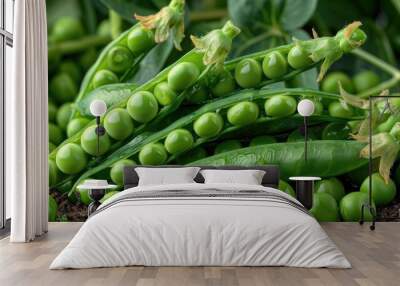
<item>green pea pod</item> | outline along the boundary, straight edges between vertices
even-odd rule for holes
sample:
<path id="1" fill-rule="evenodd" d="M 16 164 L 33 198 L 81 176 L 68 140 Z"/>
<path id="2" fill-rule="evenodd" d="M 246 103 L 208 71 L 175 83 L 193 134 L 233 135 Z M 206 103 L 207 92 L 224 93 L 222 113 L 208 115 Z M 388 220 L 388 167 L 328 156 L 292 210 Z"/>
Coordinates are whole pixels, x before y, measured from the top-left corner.
<path id="1" fill-rule="evenodd" d="M 165 69 L 150 81 L 133 90 L 131 85 L 125 86 L 127 92 L 119 98 L 118 103 L 108 110 L 104 118 L 107 122 L 108 115 L 114 112 L 123 114 L 112 118 L 120 118 L 124 117 L 124 124 L 128 125 L 130 130 L 134 129 L 132 134 L 127 134 L 130 138 L 138 136 L 148 128 L 162 124 L 165 117 L 173 112 L 179 107 L 183 100 L 196 82 L 203 80 L 210 68 L 204 64 L 204 60 L 205 50 L 196 48 L 182 57 L 174 64 Z M 71 143 L 77 144 L 88 154 L 92 155 L 97 154 L 101 148 L 101 155 L 115 150 L 123 146 L 126 141 L 129 141 L 126 137 L 125 131 L 115 125 L 110 121 L 104 124 L 107 132 L 100 141 L 100 145 L 105 144 L 96 151 L 95 145 L 96 145 L 93 126 L 95 121 L 91 121 L 85 128 L 64 142 L 55 150 L 48 157 L 56 160 L 57 166 L 62 170 L 62 164 L 72 163 L 64 157 L 61 161 L 61 156 L 67 156 L 70 148 L 77 149 L 76 146 L 67 145 Z M 158 84 L 168 82 L 169 86 L 178 94 L 171 104 L 159 108 L 157 103 L 153 104 L 154 98 L 152 92 Z M 218 49 L 219 43 L 223 41 L 224 45 L 228 41 L 232 42 L 232 38 L 240 31 L 228 21 L 223 29 L 224 33 L 210 39 L 209 44 L 211 49 Z M 100 160 L 98 155 L 96 160 L 91 160 L 87 166 L 88 168 Z M 113 91 L 113 87 L 104 87 L 102 91 L 106 90 L 109 93 Z M 114 134 L 112 138 L 120 141 L 109 141 L 109 134 Z M 125 134 L 121 140 L 121 132 Z M 108 127 L 114 129 L 109 132 Z M 75 156 L 70 160 L 77 160 Z M 133 118 L 136 123 L 131 123 Z M 126 97 L 132 90 L 132 94 Z M 71 179 L 70 175 L 66 180 Z M 130 116 L 125 116 L 127 112 Z M 140 96 L 141 100 L 137 100 Z M 56 159 L 60 156 L 60 160 Z M 85 161 L 83 157 L 81 161 Z"/>
<path id="2" fill-rule="evenodd" d="M 185 116 L 178 119 L 172 124 L 160 131 L 144 135 L 143 134 L 136 137 L 131 141 L 125 144 L 113 153 L 109 155 L 104 159 L 88 166 L 88 170 L 79 177 L 72 189 L 73 191 L 79 182 L 109 167 L 117 161 L 122 159 L 129 158 L 135 155 L 145 146 L 150 143 L 156 143 L 166 138 L 168 134 L 176 129 L 185 129 L 190 130 L 196 121 L 204 114 L 218 112 L 222 114 L 225 110 L 234 105 L 243 102 L 255 102 L 267 99 L 277 95 L 296 96 L 300 95 L 310 97 L 325 97 L 329 99 L 337 99 L 337 95 L 320 92 L 315 90 L 297 89 L 290 89 L 274 90 L 263 89 L 259 90 L 246 90 L 230 96 L 208 103 L 197 110 Z M 193 144 L 192 148 L 217 139 L 219 135 L 224 134 L 233 130 L 241 128 L 246 128 L 246 126 L 231 126 L 227 125 L 225 130 L 214 136 L 204 138 L 198 137 Z M 273 118 L 264 116 L 257 119 L 261 122 L 274 121 L 282 120 L 282 118 Z M 174 158 L 180 154 L 175 154 L 169 158 Z M 189 149 L 184 150 L 188 151 Z"/>
<path id="3" fill-rule="evenodd" d="M 135 92 L 135 96 L 126 101 L 120 103 L 112 108 L 109 112 L 113 112 L 113 109 L 127 106 L 128 113 L 136 120 L 143 123 L 135 129 L 134 133 L 130 138 L 134 137 L 147 130 L 156 130 L 158 126 L 164 125 L 164 118 L 168 115 L 173 113 L 180 105 L 185 97 L 191 94 L 190 86 L 197 85 L 197 88 L 204 87 L 212 88 L 216 78 L 218 82 L 221 71 L 229 72 L 235 69 L 235 75 L 242 74 L 251 80 L 253 86 L 261 86 L 284 79 L 288 74 L 300 72 L 296 70 L 291 71 L 279 78 L 267 79 L 262 80 L 260 73 L 259 61 L 261 57 L 265 57 L 271 50 L 258 53 L 232 61 L 226 64 L 222 70 L 222 58 L 227 55 L 226 49 L 230 46 L 233 37 L 238 33 L 238 29 L 228 22 L 222 29 L 216 30 L 211 32 L 202 39 L 195 38 L 194 42 L 197 48 L 185 56 L 192 56 L 198 60 L 197 64 L 192 61 L 183 61 L 164 70 L 152 80 L 138 88 Z M 169 88 L 176 92 L 180 92 L 172 104 L 163 107 L 157 116 L 157 110 L 152 110 L 146 109 L 145 113 L 143 108 L 138 109 L 128 102 L 137 98 L 136 94 L 140 94 L 140 102 L 152 102 L 152 95 L 148 92 L 153 90 L 157 84 L 165 82 L 167 78 Z M 314 51 L 322 52 L 326 47 L 320 43 L 326 40 L 321 38 L 302 42 L 305 46 L 312 46 L 312 42 L 316 47 Z M 228 119 L 233 125 L 242 125 L 247 124 L 249 119 L 236 117 L 236 112 L 229 112 Z M 122 152 L 129 144 L 124 144 L 127 140 L 117 142 L 110 149 L 107 142 L 107 152 L 102 148 L 102 153 L 107 154 L 114 150 Z M 222 126 L 215 126 L 214 131 L 200 130 L 196 133 L 209 137 L 213 137 L 215 132 L 219 132 Z M 255 121 L 258 115 L 256 104 L 243 102 L 239 108 L 242 109 L 250 108 L 257 111 L 257 115 L 253 114 Z M 248 63 L 251 68 L 255 67 L 257 81 L 255 84 L 251 75 L 246 74 Z M 289 50 L 296 46 L 293 44 L 277 48 L 276 50 L 286 55 Z M 96 153 L 93 149 L 94 142 L 82 145 L 85 148 L 91 149 L 86 151 L 90 154 Z M 204 62 L 207 62 L 216 68 L 206 68 Z M 290 103 L 290 110 L 295 111 L 295 103 Z M 197 80 L 192 80 L 197 77 L 196 70 L 197 68 L 201 73 Z M 95 137 L 85 134 L 85 141 Z M 107 159 L 101 158 L 95 162 L 108 161 L 109 155 Z M 218 124 L 223 125 L 222 119 L 217 118 Z M 253 96 L 251 93 L 248 100 L 253 101 Z M 229 94 L 229 98 L 237 99 L 238 98 Z M 324 55 L 330 55 L 329 48 Z M 87 171 L 96 173 L 96 166 L 93 170 Z M 337 99 L 337 96 L 329 97 L 333 100 Z M 324 57 L 320 56 L 318 61 L 322 61 Z M 336 41 L 337 37 L 329 39 Z M 128 153 L 135 149 L 130 149 Z M 87 165 L 90 168 L 92 164 Z M 191 62 L 190 66 L 187 62 Z"/>
<path id="4" fill-rule="evenodd" d="M 82 82 L 79 93 L 75 101 L 77 105 L 86 97 L 88 93 L 98 87 L 108 84 L 123 82 L 132 77 L 141 61 L 156 43 L 161 43 L 168 39 L 170 34 L 174 36 L 174 44 L 180 49 L 179 44 L 183 37 L 183 26 L 184 0 L 171 0 L 170 4 L 158 13 L 154 15 L 144 17 L 136 16 L 140 22 L 124 32 L 104 48 L 96 61 L 86 74 Z M 80 113 L 76 110 L 71 114 L 71 119 L 78 117 Z"/>
<path id="5" fill-rule="evenodd" d="M 338 140 L 322 140 L 320 141 L 310 141 L 308 145 L 307 154 L 308 161 L 304 161 L 304 143 L 300 142 L 286 143 L 275 143 L 271 144 L 245 148 L 216 155 L 190 163 L 189 165 L 197 165 L 201 166 L 206 165 L 220 166 L 227 165 L 250 166 L 261 165 L 279 165 L 282 178 L 286 179 L 291 176 L 310 176 L 331 177 L 341 175 L 356 169 L 368 163 L 367 158 L 360 158 L 360 153 L 366 144 L 354 141 Z"/>
<path id="6" fill-rule="evenodd" d="M 322 140 L 318 141 L 310 141 L 308 145 L 307 154 L 307 161 L 304 160 L 304 142 L 284 143 L 277 143 L 260 146 L 244 148 L 213 156 L 190 163 L 189 165 L 197 165 L 201 166 L 206 165 L 218 166 L 225 165 L 240 165 L 244 166 L 265 165 L 272 164 L 279 165 L 282 177 L 287 178 L 291 176 L 309 176 L 332 177 L 344 174 L 357 169 L 368 164 L 369 150 L 369 146 L 366 142 L 362 142 L 345 140 Z M 390 171 L 399 150 L 399 146 L 388 133 L 381 133 L 373 136 L 372 158 L 380 158 L 379 163 L 379 171 L 388 183 Z"/>

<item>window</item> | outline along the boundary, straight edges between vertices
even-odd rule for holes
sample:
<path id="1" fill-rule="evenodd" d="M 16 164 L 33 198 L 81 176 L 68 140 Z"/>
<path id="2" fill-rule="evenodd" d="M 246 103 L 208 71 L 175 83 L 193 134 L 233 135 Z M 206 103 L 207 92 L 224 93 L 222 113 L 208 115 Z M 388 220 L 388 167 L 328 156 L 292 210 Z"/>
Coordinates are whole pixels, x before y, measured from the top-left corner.
<path id="1" fill-rule="evenodd" d="M 0 228 L 4 229 L 8 224 L 10 216 L 10 194 L 6 193 L 4 183 L 4 156 L 5 152 L 4 147 L 4 130 L 5 126 L 4 117 L 5 110 L 4 109 L 6 93 L 7 94 L 11 93 L 11 84 L 10 86 L 13 63 L 12 54 L 13 40 L 14 0 L 0 0 Z"/>

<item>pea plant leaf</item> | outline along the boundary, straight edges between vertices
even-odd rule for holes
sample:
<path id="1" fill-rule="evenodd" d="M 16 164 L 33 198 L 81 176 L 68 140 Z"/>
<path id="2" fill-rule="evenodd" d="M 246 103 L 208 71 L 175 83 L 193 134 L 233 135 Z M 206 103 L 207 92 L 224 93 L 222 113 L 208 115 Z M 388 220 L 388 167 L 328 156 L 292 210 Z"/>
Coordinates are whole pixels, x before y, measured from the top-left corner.
<path id="1" fill-rule="evenodd" d="M 280 17 L 280 22 L 283 28 L 289 31 L 304 26 L 312 16 L 317 6 L 318 0 L 286 0 L 284 3 L 284 7 Z"/>
<path id="2" fill-rule="evenodd" d="M 257 26 L 257 22 L 260 21 L 260 23 L 264 22 L 263 17 L 268 15 L 263 15 L 263 11 L 268 1 L 264 0 L 228 0 L 228 9 L 229 15 L 231 19 L 234 23 L 242 29 L 244 28 L 248 28 L 252 26 Z"/>
<path id="3" fill-rule="evenodd" d="M 228 0 L 228 11 L 230 17 L 237 26 L 243 31 L 236 41 L 236 48 L 233 53 L 236 56 L 283 44 L 289 42 L 293 31 L 297 31 L 309 21 L 313 14 L 317 6 L 317 0 Z"/>
<path id="4" fill-rule="evenodd" d="M 168 39 L 168 40 L 160 44 L 155 46 L 142 60 L 139 65 L 139 68 L 135 74 L 135 76 L 129 81 L 138 84 L 142 84 L 146 82 L 158 74 L 164 66 L 171 53 L 173 52 L 174 48 L 172 37 Z"/>

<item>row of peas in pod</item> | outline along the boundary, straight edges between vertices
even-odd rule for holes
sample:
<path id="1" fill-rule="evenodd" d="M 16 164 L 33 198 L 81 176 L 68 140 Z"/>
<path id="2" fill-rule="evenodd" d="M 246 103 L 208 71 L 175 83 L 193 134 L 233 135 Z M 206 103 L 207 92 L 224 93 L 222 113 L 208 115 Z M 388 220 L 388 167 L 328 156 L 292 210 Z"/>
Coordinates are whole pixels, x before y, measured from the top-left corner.
<path id="1" fill-rule="evenodd" d="M 213 63 L 222 63 L 226 55 L 220 56 L 213 40 L 220 39 L 216 42 L 225 44 L 226 41 L 221 40 L 221 33 L 230 40 L 237 34 L 234 28 L 227 29 L 225 28 L 211 32 L 202 38 L 203 42 L 199 45 L 199 41 L 196 40 L 198 48 L 188 54 L 175 64 L 167 68 L 152 80 L 136 90 L 134 95 L 127 100 L 126 104 L 122 104 L 120 107 L 125 108 L 129 117 L 137 122 L 144 122 L 144 125 L 152 124 L 157 120 L 161 118 L 161 112 L 168 109 L 171 113 L 179 107 L 180 102 L 174 102 L 155 115 L 156 104 L 160 105 L 158 98 L 163 98 L 155 95 L 157 89 L 166 89 L 169 95 L 171 90 L 175 93 L 188 86 L 184 85 L 188 82 L 193 83 L 193 86 L 211 89 L 225 82 L 220 74 L 221 69 L 205 69 L 204 59 L 217 58 Z M 224 64 L 225 70 L 230 73 L 234 71 L 237 76 L 236 80 L 240 89 L 247 91 L 250 85 L 246 85 L 240 76 L 243 75 L 240 71 L 244 70 L 244 79 L 251 79 L 246 72 L 247 67 L 253 72 L 252 66 L 258 67 L 261 75 L 261 62 L 264 62 L 266 67 L 270 66 L 272 70 L 276 71 L 274 63 L 268 64 L 271 60 L 273 62 L 276 57 L 283 58 L 285 64 L 289 55 L 296 54 L 295 52 L 299 47 L 303 51 L 303 55 L 307 60 L 308 65 L 304 69 L 311 68 L 314 63 L 322 62 L 321 73 L 325 73 L 326 69 L 333 61 L 327 61 L 332 53 L 336 53 L 341 49 L 341 45 L 344 41 L 354 48 L 362 44 L 364 42 L 359 40 L 359 34 L 364 35 L 363 32 L 357 28 L 348 33 L 349 37 L 344 38 L 343 33 L 339 33 L 334 37 L 329 37 L 303 41 L 297 41 L 291 44 L 239 58 L 233 60 Z M 242 99 L 237 102 L 231 102 L 229 111 L 227 106 L 223 106 L 226 111 L 226 118 L 231 125 L 241 127 L 257 120 L 262 110 L 270 117 L 274 117 L 285 116 L 294 112 L 296 108 L 296 100 L 288 96 L 288 94 L 282 94 L 267 101 L 259 102 L 254 102 L 254 96 L 251 92 L 248 94 L 232 94 L 227 97 L 221 97 L 215 105 L 224 104 L 224 100 L 235 100 L 239 97 Z M 119 159 L 133 157 L 129 154 L 133 154 L 143 148 L 146 143 L 156 143 L 154 142 L 146 142 L 151 139 L 139 136 L 145 129 L 142 124 L 135 131 L 131 141 L 116 148 L 114 152 L 103 158 L 97 166 L 90 165 L 80 178 L 88 177 L 96 173 L 98 170 L 110 167 Z M 198 122 L 193 122 L 193 133 L 189 131 L 191 134 L 195 134 L 201 139 L 208 139 L 219 134 L 224 125 L 221 121 L 221 114 L 215 113 L 215 110 L 210 110 L 208 114 L 198 118 Z M 271 74 L 269 68 L 265 68 L 266 74 L 272 78 L 263 81 L 262 76 L 258 81 L 258 88 L 274 81 L 285 80 L 288 74 L 293 75 L 296 71 L 300 72 L 303 70 L 298 70 L 288 71 L 288 62 L 285 72 L 281 74 L 281 78 Z M 64 147 L 63 145 L 56 155 L 57 166 L 65 173 L 74 174 L 78 173 L 85 168 L 86 164 L 82 164 L 82 168 L 75 168 L 71 171 L 63 169 L 59 160 Z M 135 111 L 136 98 L 138 103 L 148 106 L 145 113 Z M 148 164 L 147 157 L 151 159 L 152 156 L 145 156 L 147 147 L 139 157 L 139 161 L 144 164 Z M 218 81 L 210 83 L 206 77 L 212 74 L 214 70 L 218 71 L 217 75 Z M 198 75 L 203 73 L 205 71 L 203 79 L 207 79 L 203 81 L 198 79 L 193 82 L 191 82 L 192 75 Z M 185 117 L 176 120 L 173 124 L 159 132 L 155 131 L 154 135 L 160 135 Z M 174 135 L 179 137 L 183 135 L 189 138 L 186 143 L 188 146 L 191 141 L 187 132 L 181 131 Z M 83 144 L 85 130 L 81 137 L 82 148 L 90 154 L 91 149 L 84 146 L 89 144 Z M 150 148 L 155 150 L 155 154 L 159 153 L 161 159 L 165 157 L 160 147 Z M 104 156 L 110 149 L 106 141 L 101 152 Z M 274 106 L 277 102 L 281 102 L 286 106 L 280 111 Z M 193 90 L 189 88 L 184 91 L 188 93 L 180 93 L 176 98 L 181 98 L 182 94 L 186 96 Z M 173 155 L 179 154 L 173 146 L 167 147 Z M 196 65 L 199 70 L 197 73 L 193 66 L 183 62 L 189 62 Z M 207 103 L 197 111 L 201 112 L 205 108 L 211 108 Z M 182 76 L 175 79 L 173 71 Z M 113 108 L 105 115 L 105 121 L 108 115 L 115 109 Z M 352 39 L 354 34 L 357 35 L 357 40 Z M 293 63 L 291 59 L 293 67 L 301 67 Z M 208 122 L 210 122 L 210 126 L 203 128 Z M 324 45 L 327 41 L 331 46 Z M 209 47 L 214 47 L 211 53 Z M 240 116 L 242 111 L 246 116 Z M 303 91 L 296 91 L 299 95 Z M 221 72 L 224 76 L 228 73 Z M 122 157 L 118 154 L 125 153 Z M 173 142 L 170 138 L 167 142 Z M 171 143 L 167 143 L 167 145 L 174 145 Z M 110 131 L 109 136 L 114 132 Z M 274 52 L 279 52 L 279 56 Z M 189 61 L 182 59 L 192 59 Z M 340 58 L 336 55 L 335 59 Z M 257 90 L 254 95 L 257 96 Z M 107 121 L 105 125 L 107 130 Z M 283 112 L 282 116 L 279 112 Z"/>
<path id="2" fill-rule="evenodd" d="M 297 100 L 296 96 L 281 94 L 277 94 L 271 96 L 264 100 L 238 102 L 227 109 L 219 110 L 215 112 L 207 112 L 198 117 L 189 128 L 179 128 L 172 131 L 166 136 L 162 144 L 158 142 L 149 144 L 143 147 L 139 153 L 137 160 L 140 164 L 147 165 L 158 165 L 166 163 L 176 162 L 182 164 L 201 159 L 209 155 L 206 150 L 199 145 L 209 141 L 213 141 L 221 135 L 226 135 L 242 129 L 249 129 L 246 127 L 253 124 L 258 121 L 264 123 L 266 119 L 276 120 L 285 117 L 287 118 L 296 117 L 296 112 Z M 309 139 L 314 140 L 323 139 L 336 140 L 349 138 L 351 130 L 350 126 L 344 121 L 328 123 L 324 128 L 318 127 L 310 129 Z M 214 147 L 214 151 L 211 153 L 217 154 L 246 147 L 240 140 L 234 139 L 223 141 Z M 133 165 L 133 161 L 124 159 L 116 163 L 111 170 L 110 176 L 118 185 L 123 181 L 119 180 L 114 180 L 115 177 L 122 178 L 122 174 L 123 166 Z M 337 99 L 333 101 L 333 95 L 327 96 L 324 93 L 314 92 L 310 98 L 314 101 L 316 107 L 313 115 L 320 115 L 323 111 L 323 105 L 319 100 L 320 96 L 337 103 Z M 257 136 L 247 143 L 250 147 L 278 142 L 275 137 L 268 135 L 263 136 Z M 287 141 L 291 142 L 304 141 L 304 136 L 296 129 L 287 135 Z M 269 129 L 264 124 L 261 128 Z M 259 128 L 253 125 L 252 128 Z"/>
<path id="3" fill-rule="evenodd" d="M 173 162 L 186 163 L 193 160 L 202 158 L 208 155 L 199 146 L 207 142 L 217 141 L 223 135 L 235 129 L 244 129 L 256 122 L 284 120 L 296 116 L 296 104 L 300 94 L 309 98 L 321 97 L 328 100 L 338 100 L 337 96 L 313 90 L 296 89 L 270 90 L 263 89 L 259 90 L 245 90 L 209 103 L 188 115 L 180 118 L 166 128 L 135 142 L 132 141 L 108 157 L 105 162 L 86 172 L 81 179 L 91 176 L 101 170 L 112 167 L 111 178 L 115 177 L 116 168 L 119 170 L 119 175 L 121 179 L 123 166 L 132 164 L 132 161 L 120 160 L 122 156 L 143 165 L 159 165 Z M 269 114 L 269 103 L 279 101 L 288 106 L 294 106 L 289 114 L 285 108 Z M 271 143 L 274 137 L 260 137 L 251 142 L 251 146 L 256 146 L 267 142 Z M 221 146 L 221 153 L 232 146 Z M 122 181 L 114 181 L 118 184 Z M 228 142 L 234 144 L 237 142 Z"/>
<path id="4" fill-rule="evenodd" d="M 104 155 L 111 149 L 113 144 L 118 144 L 118 141 L 123 141 L 148 124 L 157 117 L 161 118 L 163 112 L 167 113 L 169 109 L 162 108 L 165 105 L 170 105 L 179 98 L 184 98 L 185 90 L 190 87 L 199 80 L 201 74 L 207 68 L 203 61 L 203 57 L 204 53 L 197 49 L 195 49 L 184 56 L 174 64 L 167 68 L 152 80 L 139 88 L 123 103 L 118 107 L 111 108 L 104 117 L 103 121 L 106 133 L 97 140 L 96 129 L 95 125 L 88 126 L 81 132 L 78 140 L 64 144 L 55 153 L 55 157 L 56 165 L 61 172 L 69 175 L 78 173 L 88 165 L 87 155 L 98 156 Z M 227 23 L 223 29 L 227 30 L 232 29 L 238 30 L 231 23 Z M 237 32 L 224 36 L 223 40 L 226 42 L 226 37 L 230 42 Z M 211 44 L 217 47 L 216 42 L 222 39 L 218 39 Z"/>
<path id="5" fill-rule="evenodd" d="M 50 80 L 49 88 L 50 92 L 49 109 L 49 130 L 50 152 L 56 149 L 65 138 L 70 138 L 79 132 L 90 123 L 90 117 L 81 116 L 76 109 L 77 104 L 87 96 L 89 92 L 101 86 L 119 82 L 124 82 L 133 77 L 140 62 L 155 44 L 166 40 L 169 33 L 183 23 L 184 0 L 172 0 L 169 5 L 165 7 L 157 14 L 143 17 L 138 15 L 139 22 L 145 21 L 147 25 L 140 23 L 133 26 L 107 45 L 99 55 L 92 46 L 84 52 L 79 61 L 67 60 L 61 63 L 58 70 L 54 68 L 59 60 L 58 50 L 53 47 L 49 47 L 49 70 L 56 73 Z M 54 25 L 49 35 L 50 39 L 59 44 L 62 39 L 75 41 L 83 35 L 83 27 L 79 20 L 69 17 L 61 17 Z M 107 20 L 99 25 L 98 37 L 104 37 L 111 40 L 110 24 Z M 148 27 L 153 23 L 147 19 L 152 17 L 160 20 L 167 19 L 163 23 Z M 164 37 L 155 39 L 155 32 Z M 80 65 L 87 71 L 84 77 Z M 173 35 L 174 40 L 180 37 L 179 33 Z M 157 31 L 167 26 L 162 34 Z M 172 16 L 174 20 L 173 25 L 168 18 Z M 175 43 L 179 46 L 179 42 Z"/>
<path id="6" fill-rule="evenodd" d="M 103 136 L 100 136 L 99 145 L 99 149 L 97 149 L 97 136 L 95 131 L 96 127 L 93 125 L 86 128 L 81 135 L 80 140 L 80 146 L 74 143 L 70 143 L 64 146 L 57 152 L 56 161 L 58 168 L 63 172 L 67 174 L 72 174 L 80 172 L 87 164 L 84 153 L 94 156 L 100 156 L 109 151 L 113 140 L 121 141 L 131 136 L 136 125 L 148 123 L 156 117 L 160 108 L 158 99 L 161 95 L 160 94 L 169 96 L 174 95 L 194 83 L 198 78 L 200 74 L 200 69 L 194 63 L 188 62 L 183 62 L 178 64 L 169 71 L 167 81 L 157 84 L 153 91 L 138 91 L 131 96 L 127 102 L 126 108 L 114 108 L 104 116 L 104 125 L 106 132 Z M 75 157 L 74 154 L 82 159 L 78 160 L 70 160 L 71 156 Z M 179 79 L 184 77 L 184 81 Z"/>
<path id="7" fill-rule="evenodd" d="M 255 88 L 288 79 L 312 67 L 318 62 L 322 62 L 320 74 L 317 80 L 321 80 L 328 68 L 333 62 L 333 57 L 339 58 L 342 54 L 348 52 L 352 49 L 361 45 L 366 41 L 366 34 L 359 28 L 360 22 L 355 22 L 337 33 L 336 37 L 327 37 L 306 41 L 300 41 L 296 40 L 294 44 L 287 45 L 271 49 L 268 53 L 263 52 L 257 53 L 252 57 L 246 57 L 238 58 L 226 63 L 224 71 L 217 76 L 217 79 L 210 80 L 208 86 L 200 87 L 197 91 L 189 96 L 188 101 L 194 104 L 201 104 L 206 102 L 209 97 L 222 97 L 227 95 L 235 90 L 240 89 Z M 349 37 L 345 37 L 343 31 L 353 29 Z"/>
<path id="8" fill-rule="evenodd" d="M 149 144 L 145 146 L 140 150 L 138 158 L 140 163 L 144 165 L 158 165 L 166 163 L 170 154 L 175 157 L 180 154 L 188 151 L 202 142 L 212 141 L 216 138 L 223 134 L 245 128 L 257 122 L 264 122 L 268 120 L 274 120 L 285 117 L 296 116 L 297 99 L 292 89 L 292 95 L 288 95 L 281 91 L 282 94 L 270 94 L 255 90 L 248 92 L 242 92 L 242 98 L 248 98 L 248 100 L 238 100 L 240 96 L 228 107 L 213 101 L 216 110 L 210 110 L 206 112 L 200 112 L 201 114 L 188 125 L 183 128 L 178 128 L 170 132 L 165 138 L 162 144 L 158 142 Z M 240 142 L 231 140 L 217 147 L 216 153 L 232 148 L 236 149 L 241 147 Z M 274 137 L 258 137 L 250 144 L 253 146 L 266 142 L 271 142 Z M 322 111 L 322 105 L 319 101 L 314 100 L 317 107 L 314 115 L 320 115 Z M 333 95 L 328 96 L 324 93 L 314 92 L 319 97 L 326 97 L 331 100 L 335 100 Z M 288 140 L 293 141 L 297 141 L 298 134 L 293 133 Z M 265 94 L 266 99 L 254 99 L 261 94 Z M 192 118 L 190 114 L 187 119 Z"/>
<path id="9" fill-rule="evenodd" d="M 77 132 L 85 126 L 88 118 L 79 113 L 76 107 L 79 103 L 87 97 L 90 92 L 101 86 L 118 83 L 123 83 L 133 78 L 137 70 L 137 66 L 150 50 L 157 44 L 166 41 L 171 33 L 176 47 L 180 49 L 180 44 L 181 37 L 180 33 L 174 33 L 183 23 L 184 0 L 171 0 L 169 5 L 161 9 L 157 14 L 148 16 L 139 16 L 135 15 L 139 23 L 124 32 L 104 49 L 90 69 L 86 74 L 81 85 L 78 96 L 75 101 L 75 107 L 71 114 L 71 120 L 70 124 L 76 128 L 71 127 L 75 132 L 70 132 L 70 137 Z"/>
<path id="10" fill-rule="evenodd" d="M 216 80 L 210 82 L 208 86 L 202 86 L 195 92 L 190 94 L 187 99 L 189 103 L 196 104 L 200 104 L 206 102 L 209 98 L 209 94 L 213 98 L 223 97 L 228 95 L 232 92 L 239 89 L 256 88 L 277 81 L 281 81 L 287 76 L 289 77 L 297 73 L 301 70 L 310 68 L 314 63 L 309 54 L 303 50 L 302 46 L 294 45 L 271 51 L 262 56 L 248 57 L 240 60 L 236 60 L 231 64 L 227 64 L 225 70 L 218 75 Z"/>

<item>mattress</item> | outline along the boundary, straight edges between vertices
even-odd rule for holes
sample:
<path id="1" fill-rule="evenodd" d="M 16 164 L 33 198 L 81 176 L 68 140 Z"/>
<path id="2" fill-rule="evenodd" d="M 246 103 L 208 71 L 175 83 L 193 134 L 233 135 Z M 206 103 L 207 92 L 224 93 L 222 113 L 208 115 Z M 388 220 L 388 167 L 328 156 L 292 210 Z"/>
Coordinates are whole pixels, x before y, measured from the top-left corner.
<path id="1" fill-rule="evenodd" d="M 50 269 L 112 267 L 140 265 L 149 266 L 274 266 L 351 268 L 350 264 L 343 254 L 330 239 L 319 224 L 297 200 L 276 189 L 254 185 L 224 184 L 193 184 L 186 184 L 151 186 L 139 186 L 123 191 L 104 202 L 94 214 L 85 222 L 72 240 L 50 265 Z"/>

